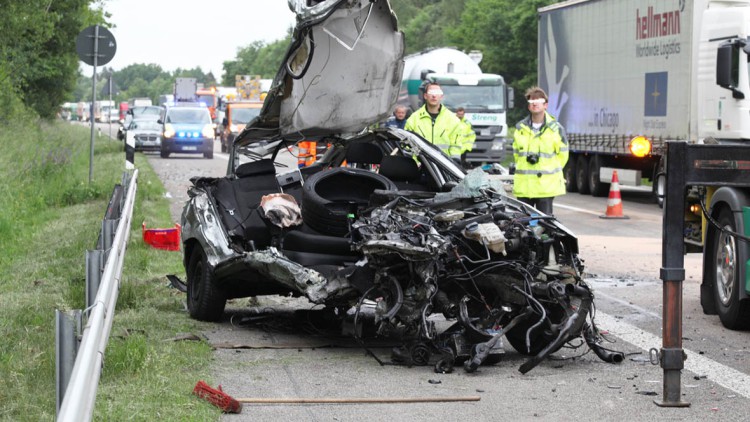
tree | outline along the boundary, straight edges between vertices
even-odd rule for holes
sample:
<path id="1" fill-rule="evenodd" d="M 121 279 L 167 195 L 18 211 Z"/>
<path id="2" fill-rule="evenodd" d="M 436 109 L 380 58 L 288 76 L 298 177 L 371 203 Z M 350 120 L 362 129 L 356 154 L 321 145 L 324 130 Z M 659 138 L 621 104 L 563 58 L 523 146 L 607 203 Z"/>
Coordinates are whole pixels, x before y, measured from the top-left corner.
<path id="1" fill-rule="evenodd" d="M 480 65 L 484 72 L 501 74 L 514 89 L 516 98 L 516 104 L 520 104 L 525 90 L 537 82 L 537 9 L 556 2 L 552 0 L 467 0 L 466 6 L 461 15 L 460 24 L 448 30 L 448 38 L 460 48 L 466 51 L 476 49 L 483 51 L 483 60 Z M 510 121 L 517 121 L 525 115 L 525 109 L 516 108 L 509 111 Z"/>
<path id="2" fill-rule="evenodd" d="M 23 2 L 4 1 L 0 11 L 0 60 L 0 74 L 3 78 L 0 82 L 0 88 L 14 93 L 27 106 L 43 117 L 49 118 L 54 117 L 59 107 L 74 89 L 78 72 L 78 59 L 75 47 L 76 37 L 81 30 L 91 24 L 104 22 L 99 0 L 27 0 Z M 89 5 L 99 5 L 100 8 L 90 9 Z"/>

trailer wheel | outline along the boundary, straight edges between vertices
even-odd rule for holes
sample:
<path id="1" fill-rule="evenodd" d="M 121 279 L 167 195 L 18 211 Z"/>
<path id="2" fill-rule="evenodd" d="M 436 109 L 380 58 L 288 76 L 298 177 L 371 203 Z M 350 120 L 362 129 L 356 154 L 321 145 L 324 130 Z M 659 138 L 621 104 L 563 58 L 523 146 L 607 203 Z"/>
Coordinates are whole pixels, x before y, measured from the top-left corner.
<path id="1" fill-rule="evenodd" d="M 607 196 L 610 188 L 610 183 L 605 183 L 600 180 L 600 171 L 603 164 L 603 158 L 597 155 L 592 157 L 589 163 L 589 170 L 588 174 L 589 178 L 589 186 L 591 195 L 595 197 L 600 197 Z"/>
<path id="2" fill-rule="evenodd" d="M 567 192 L 577 192 L 578 190 L 577 182 L 576 177 L 576 156 L 571 155 L 568 160 L 563 170 L 564 174 L 566 188 Z"/>
<path id="3" fill-rule="evenodd" d="M 712 281 L 716 309 L 722 323 L 726 328 L 734 330 L 742 330 L 750 328 L 750 301 L 739 301 L 739 289 L 743 287 L 740 282 L 740 265 L 744 265 L 748 257 L 739 256 L 740 251 L 737 240 L 727 231 L 736 232 L 736 225 L 732 214 L 727 208 L 720 210 L 717 220 L 723 231 L 712 226 L 708 232 L 710 249 L 706 252 L 710 254 L 706 259 L 706 264 L 710 265 L 712 269 L 707 272 Z"/>
<path id="4" fill-rule="evenodd" d="M 590 192 L 588 172 L 589 164 L 587 157 L 583 155 L 581 155 L 577 158 L 575 166 L 576 180 L 577 191 L 581 194 L 589 194 Z"/>

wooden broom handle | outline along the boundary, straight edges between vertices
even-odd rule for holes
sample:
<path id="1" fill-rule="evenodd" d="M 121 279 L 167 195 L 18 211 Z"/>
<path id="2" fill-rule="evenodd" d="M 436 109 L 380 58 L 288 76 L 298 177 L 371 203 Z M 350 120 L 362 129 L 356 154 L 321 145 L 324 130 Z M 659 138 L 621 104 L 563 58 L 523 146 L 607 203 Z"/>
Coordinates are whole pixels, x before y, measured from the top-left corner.
<path id="1" fill-rule="evenodd" d="M 469 401 L 480 401 L 480 396 L 466 396 L 464 397 L 425 397 L 403 398 L 243 398 L 235 399 L 240 403 L 263 404 L 285 404 L 338 403 L 408 403 L 431 402 L 446 402 Z"/>

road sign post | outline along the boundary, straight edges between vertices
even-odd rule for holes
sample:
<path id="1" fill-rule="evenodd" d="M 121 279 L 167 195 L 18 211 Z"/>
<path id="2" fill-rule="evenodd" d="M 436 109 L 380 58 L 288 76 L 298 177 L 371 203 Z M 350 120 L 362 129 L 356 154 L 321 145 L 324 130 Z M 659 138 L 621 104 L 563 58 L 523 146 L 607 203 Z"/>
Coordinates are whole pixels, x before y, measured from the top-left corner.
<path id="1" fill-rule="evenodd" d="M 105 28 L 98 25 L 93 25 L 86 28 L 79 33 L 76 42 L 76 50 L 79 56 L 80 60 L 89 65 L 93 66 L 92 87 L 92 95 L 90 115 L 91 130 L 90 149 L 89 184 L 92 182 L 93 174 L 93 163 L 95 130 L 95 120 L 93 112 L 96 101 L 96 84 L 97 80 L 96 75 L 98 65 L 104 65 L 110 62 L 116 51 L 116 42 L 114 37 L 110 31 Z"/>

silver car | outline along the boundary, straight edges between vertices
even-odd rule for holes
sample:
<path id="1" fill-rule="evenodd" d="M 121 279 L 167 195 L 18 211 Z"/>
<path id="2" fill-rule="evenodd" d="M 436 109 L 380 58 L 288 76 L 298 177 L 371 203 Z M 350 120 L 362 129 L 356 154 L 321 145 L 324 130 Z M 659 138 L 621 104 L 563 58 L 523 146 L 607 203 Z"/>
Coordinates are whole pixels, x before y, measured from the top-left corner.
<path id="1" fill-rule="evenodd" d="M 154 119 L 136 119 L 130 121 L 126 132 L 127 142 L 133 144 L 136 151 L 160 151 L 161 145 L 162 126 Z"/>
<path id="2" fill-rule="evenodd" d="M 298 17 L 291 45 L 260 112 L 232 143 L 226 177 L 195 177 L 181 219 L 188 310 L 192 318 L 211 321 L 222 320 L 227 299 L 249 296 L 288 295 L 303 297 L 322 306 L 365 346 L 368 334 L 396 339 L 400 345 L 391 351 L 391 361 L 411 365 L 434 365 L 436 371 L 449 372 L 459 363 L 470 373 L 483 364 L 498 363 L 504 352 L 504 338 L 520 353 L 531 357 L 519 368 L 524 374 L 568 342 L 581 338 L 606 362 L 622 362 L 623 354 L 605 349 L 593 319 L 593 294 L 581 277 L 583 269 L 576 237 L 555 219 L 506 195 L 503 186 L 479 169 L 466 173 L 440 150 L 417 135 L 397 128 L 372 128 L 389 115 L 396 102 L 402 72 L 404 40 L 387 0 L 323 1 L 309 8 L 304 0 L 289 2 Z M 291 150 L 303 139 L 332 145 L 314 165 L 292 170 L 274 162 L 280 151 Z"/>

